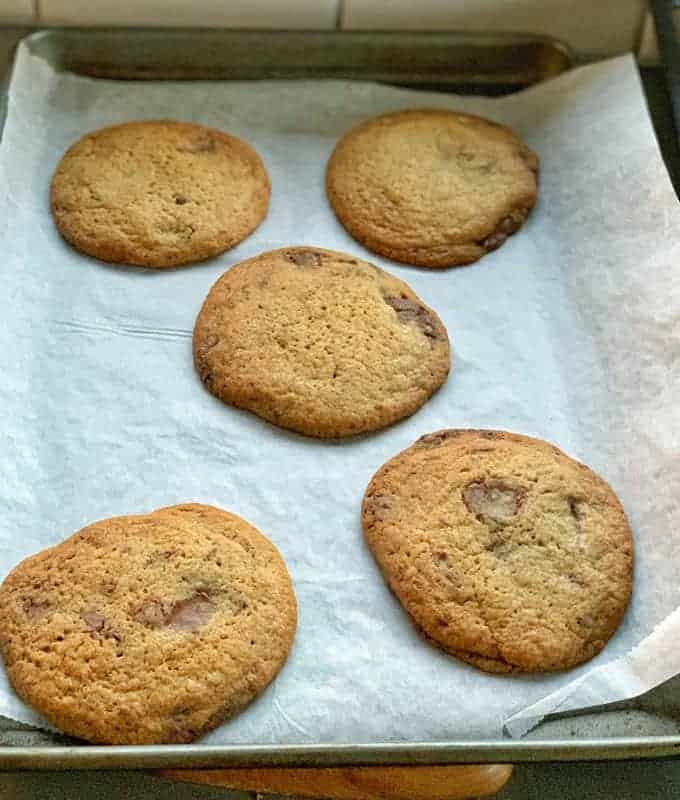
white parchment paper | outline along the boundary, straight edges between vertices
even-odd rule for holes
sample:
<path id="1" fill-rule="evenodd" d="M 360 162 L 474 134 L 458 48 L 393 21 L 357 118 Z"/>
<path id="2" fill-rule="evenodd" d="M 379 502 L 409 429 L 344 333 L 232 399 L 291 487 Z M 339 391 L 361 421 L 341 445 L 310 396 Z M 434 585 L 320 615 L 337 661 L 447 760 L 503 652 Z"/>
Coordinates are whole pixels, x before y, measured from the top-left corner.
<path id="1" fill-rule="evenodd" d="M 92 520 L 189 500 L 217 504 L 246 517 L 277 544 L 290 567 L 299 601 L 299 629 L 290 659 L 275 683 L 245 712 L 203 740 L 207 742 L 266 743 L 445 739 L 502 736 L 504 721 L 519 713 L 508 729 L 519 734 L 550 710 L 634 695 L 680 670 L 680 651 L 662 634 L 628 654 L 680 604 L 680 407 L 676 391 L 680 366 L 680 210 L 658 151 L 633 61 L 629 56 L 582 69 L 505 100 L 462 98 L 349 82 L 174 83 L 110 82 L 57 73 L 22 45 L 11 87 L 8 116 L 0 151 L 0 222 L 3 246 L 0 366 L 0 578 L 23 557 L 61 540 Z M 562 675 L 523 677 L 488 676 L 442 653 L 421 639 L 386 586 L 362 541 L 358 510 L 365 485 L 381 463 L 428 431 L 451 426 L 499 427 L 549 439 L 602 474 L 618 491 L 634 527 L 637 559 L 633 602 L 619 631 L 603 653 L 589 664 Z M 445 386 L 420 412 L 390 429 L 351 441 L 323 442 L 281 431 L 244 412 L 224 406 L 204 390 L 191 365 L 191 335 L 194 319 L 211 284 L 231 265 L 269 248 L 305 243 L 355 253 L 402 277 L 444 319 L 453 346 L 453 371 Z M 368 253 L 342 230 L 327 206 L 323 186 L 325 163 L 338 137 L 353 124 L 376 113 L 414 106 L 443 107 L 477 112 L 513 126 L 541 158 L 540 200 L 525 229 L 476 265 L 460 270 L 429 271 L 400 266 Z M 93 128 L 133 119 L 163 117 L 198 121 L 243 136 L 260 151 L 273 182 L 272 204 L 266 222 L 241 246 L 203 265 L 164 272 L 107 266 L 79 254 L 63 243 L 49 218 L 48 183 L 57 161 L 69 143 Z M 17 699 L 0 672 L 0 715 L 39 725 L 45 723 Z"/>

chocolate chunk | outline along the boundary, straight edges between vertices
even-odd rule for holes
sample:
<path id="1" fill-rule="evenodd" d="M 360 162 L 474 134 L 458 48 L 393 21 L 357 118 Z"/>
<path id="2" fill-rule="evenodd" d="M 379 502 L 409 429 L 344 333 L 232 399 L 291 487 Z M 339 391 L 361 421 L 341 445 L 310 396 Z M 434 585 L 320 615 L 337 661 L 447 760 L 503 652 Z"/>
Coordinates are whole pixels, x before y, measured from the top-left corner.
<path id="1" fill-rule="evenodd" d="M 508 234 L 498 230 L 492 234 L 481 242 L 481 245 L 485 250 L 490 251 L 497 249 L 504 243 L 508 236 Z"/>
<path id="2" fill-rule="evenodd" d="M 88 627 L 92 630 L 98 630 L 103 627 L 106 621 L 105 617 L 101 613 L 94 610 L 84 611 L 81 617 Z"/>
<path id="3" fill-rule="evenodd" d="M 495 161 L 482 153 L 462 147 L 460 142 L 447 136 L 440 136 L 437 141 L 437 149 L 443 161 L 450 162 L 458 168 L 467 172 L 477 172 L 483 174 L 488 174 L 495 170 Z"/>
<path id="4" fill-rule="evenodd" d="M 446 148 L 442 149 L 440 146 L 440 151 L 447 154 L 448 158 L 454 157 L 459 164 L 466 165 L 472 164 L 477 156 L 474 152 L 463 150 L 456 150 L 457 145 L 455 145 L 450 146 L 448 150 Z"/>
<path id="5" fill-rule="evenodd" d="M 175 194 L 174 196 L 174 200 L 177 205 L 183 205 L 189 202 L 189 197 L 188 199 L 185 195 L 179 194 Z"/>
<path id="6" fill-rule="evenodd" d="M 172 628 L 189 631 L 195 631 L 204 626 L 209 620 L 215 611 L 215 607 L 212 601 L 205 594 L 198 592 L 195 595 L 175 604 L 166 620 L 166 625 Z"/>
<path id="7" fill-rule="evenodd" d="M 576 543 L 583 548 L 583 529 L 582 525 L 585 514 L 586 504 L 583 500 L 573 497 L 568 497 L 568 503 L 569 511 L 574 521 L 575 530 L 574 531 Z"/>
<path id="8" fill-rule="evenodd" d="M 81 615 L 81 618 L 85 624 L 89 632 L 96 637 L 106 639 L 113 639 L 119 642 L 121 641 L 121 637 L 105 616 L 100 612 L 95 609 L 85 610 Z"/>
<path id="9" fill-rule="evenodd" d="M 440 338 L 440 332 L 434 318 L 430 312 L 417 302 L 406 298 L 395 296 L 385 296 L 385 302 L 389 305 L 396 311 L 399 321 L 406 324 L 414 322 L 420 327 L 425 336 L 433 340 Z"/>
<path id="10" fill-rule="evenodd" d="M 153 600 L 147 602 L 133 612 L 132 617 L 140 623 L 152 628 L 170 627 L 174 629 L 195 632 L 206 624 L 215 611 L 215 605 L 206 590 L 199 589 L 187 598 L 173 603 Z"/>
<path id="11" fill-rule="evenodd" d="M 286 258 L 291 262 L 299 266 L 320 266 L 322 262 L 322 258 L 320 253 L 310 250 L 304 250 L 289 250 L 286 254 Z"/>
<path id="12" fill-rule="evenodd" d="M 32 597 L 24 599 L 22 606 L 25 614 L 30 618 L 35 619 L 40 617 L 46 613 L 50 607 L 48 601 L 38 600 Z"/>
<path id="13" fill-rule="evenodd" d="M 490 520 L 501 523 L 509 522 L 520 513 L 527 493 L 523 488 L 511 486 L 499 480 L 488 480 L 490 481 L 473 482 L 467 485 L 462 491 L 463 500 L 468 509 L 481 520 Z"/>
<path id="14" fill-rule="evenodd" d="M 216 144 L 213 138 L 209 135 L 205 135 L 195 139 L 182 147 L 178 148 L 180 152 L 198 153 L 213 152 L 216 150 Z"/>
<path id="15" fill-rule="evenodd" d="M 419 447 L 435 447 L 439 446 L 447 440 L 456 436 L 461 435 L 459 431 L 451 429 L 452 430 L 444 430 L 424 435 L 417 440 L 415 444 Z"/>
<path id="16" fill-rule="evenodd" d="M 526 220 L 529 213 L 527 209 L 517 209 L 509 215 L 501 220 L 495 230 L 488 236 L 477 243 L 486 250 L 491 251 L 501 246 L 510 235 L 516 231 Z"/>
<path id="17" fill-rule="evenodd" d="M 573 497 L 569 497 L 568 500 L 569 509 L 570 513 L 577 523 L 581 521 L 583 514 L 584 509 L 584 505 L 583 501 Z"/>

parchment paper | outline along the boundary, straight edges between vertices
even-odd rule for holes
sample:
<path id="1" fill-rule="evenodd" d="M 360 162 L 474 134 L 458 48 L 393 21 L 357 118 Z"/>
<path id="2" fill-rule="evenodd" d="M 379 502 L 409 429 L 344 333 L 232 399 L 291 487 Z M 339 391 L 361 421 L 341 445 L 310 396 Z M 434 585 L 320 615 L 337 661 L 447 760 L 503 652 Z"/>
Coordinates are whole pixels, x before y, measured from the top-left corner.
<path id="1" fill-rule="evenodd" d="M 501 736 L 505 720 L 562 689 L 572 709 L 593 702 L 593 685 L 604 686 L 609 700 L 630 696 L 680 670 L 680 650 L 659 635 L 611 674 L 593 669 L 624 656 L 680 604 L 679 462 L 680 405 L 675 391 L 680 367 L 680 211 L 659 154 L 632 58 L 626 57 L 584 68 L 519 95 L 499 100 L 463 98 L 347 82 L 177 83 L 106 82 L 58 74 L 22 45 L 11 87 L 8 117 L 0 152 L 0 221 L 3 245 L 0 367 L 1 451 L 0 577 L 26 555 L 59 541 L 93 520 L 185 501 L 211 502 L 246 517 L 277 544 L 289 565 L 299 602 L 299 627 L 292 655 L 276 682 L 249 709 L 202 741 L 241 743 L 424 740 Z M 450 426 L 499 427 L 549 439 L 599 472 L 616 487 L 634 527 L 637 558 L 633 601 L 621 628 L 602 654 L 583 668 L 548 677 L 485 676 L 424 642 L 390 593 L 362 541 L 358 510 L 365 485 L 381 463 L 428 431 Z M 193 321 L 211 284 L 232 264 L 271 247 L 308 243 L 357 254 L 397 274 L 442 316 L 453 344 L 453 372 L 443 389 L 415 416 L 387 430 L 351 441 L 323 442 L 287 433 L 213 399 L 194 374 L 190 349 Z M 396 265 L 367 252 L 343 231 L 326 205 L 323 183 L 325 163 L 338 136 L 358 121 L 384 111 L 416 106 L 444 107 L 480 113 L 512 126 L 542 158 L 540 200 L 526 227 L 500 249 L 468 269 L 429 271 Z M 203 265 L 164 272 L 108 266 L 78 254 L 61 241 L 48 213 L 48 183 L 59 157 L 71 142 L 92 128 L 132 119 L 163 117 L 198 121 L 243 136 L 260 151 L 273 182 L 270 214 L 257 232 L 237 248 Z M 15 697 L 1 674 L 0 715 L 43 726 L 44 722 Z M 509 726 L 517 734 L 566 699 L 559 693 Z"/>

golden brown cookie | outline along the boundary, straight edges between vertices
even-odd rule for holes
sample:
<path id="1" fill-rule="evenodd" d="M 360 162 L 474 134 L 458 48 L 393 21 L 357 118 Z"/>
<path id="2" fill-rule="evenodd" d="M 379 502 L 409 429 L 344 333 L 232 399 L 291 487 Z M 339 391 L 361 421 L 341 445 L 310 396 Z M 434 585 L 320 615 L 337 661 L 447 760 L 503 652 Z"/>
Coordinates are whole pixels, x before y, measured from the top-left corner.
<path id="1" fill-rule="evenodd" d="M 269 179 L 259 156 L 247 143 L 225 133 L 196 124 L 167 121 L 125 123 L 89 133 L 70 147 L 59 162 L 51 182 L 51 210 L 58 229 L 64 238 L 80 251 L 105 261 L 160 268 L 177 266 L 203 260 L 233 247 L 250 234 L 266 216 L 270 193 Z"/>
<path id="2" fill-rule="evenodd" d="M 620 623 L 629 600 L 632 581 L 632 535 L 622 507 L 609 485 L 592 471 L 544 441 L 501 431 L 446 430 L 424 436 L 380 468 L 369 484 L 363 501 L 362 522 L 366 539 L 391 588 L 420 629 L 439 647 L 488 672 L 524 672 L 564 670 L 588 660 L 601 651 Z"/>
<path id="3" fill-rule="evenodd" d="M 427 267 L 447 267 L 469 264 L 500 245 L 524 223 L 536 200 L 538 160 L 534 153 L 519 141 L 510 129 L 479 117 L 450 111 L 424 109 L 389 113 L 364 122 L 347 132 L 336 146 L 327 166 L 326 184 L 329 201 L 339 220 L 352 236 L 372 251 L 397 261 Z"/>
<path id="4" fill-rule="evenodd" d="M 93 742 L 118 744 L 189 743 L 242 709 L 271 682 L 287 658 L 296 627 L 296 602 L 288 572 L 278 550 L 252 526 L 233 514 L 208 506 L 191 504 L 164 508 L 145 515 L 112 518 L 91 524 L 60 544 L 23 560 L 0 586 L 0 647 L 10 681 L 18 695 L 64 732 Z"/>
<path id="5" fill-rule="evenodd" d="M 415 412 L 445 380 L 450 366 L 449 341 L 441 320 L 403 282 L 372 265 L 342 253 L 310 247 L 290 247 L 261 254 L 230 269 L 213 286 L 199 314 L 194 330 L 193 347 L 195 367 L 208 390 L 225 402 L 250 411 L 279 426 L 316 437 L 340 437 L 379 429 Z"/>

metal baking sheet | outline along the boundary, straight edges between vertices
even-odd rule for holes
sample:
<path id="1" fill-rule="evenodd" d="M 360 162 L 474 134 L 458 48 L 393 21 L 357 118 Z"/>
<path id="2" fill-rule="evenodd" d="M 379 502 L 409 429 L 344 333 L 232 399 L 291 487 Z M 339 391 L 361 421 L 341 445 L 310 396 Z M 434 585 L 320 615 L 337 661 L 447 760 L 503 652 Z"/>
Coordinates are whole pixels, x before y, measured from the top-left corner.
<path id="1" fill-rule="evenodd" d="M 30 37 L 31 49 L 59 69 L 99 77 L 127 79 L 167 79 L 358 78 L 446 91 L 498 94 L 523 88 L 567 69 L 571 62 L 567 50 L 557 43 L 537 37 L 436 34 L 230 32 L 208 31 L 68 31 L 43 32 Z M 109 747 L 73 746 L 37 733 L 45 745 L 33 746 L 19 743 L 34 734 L 13 732 L 15 746 L 0 747 L 0 769 L 119 768 L 240 765 L 421 764 L 464 762 L 658 757 L 679 754 L 680 737 L 666 715 L 627 710 L 586 716 L 592 718 L 574 738 L 579 724 L 571 720 L 544 725 L 539 734 L 540 738 L 550 729 L 550 737 L 519 741 L 479 741 L 397 744 L 298 746 L 213 746 Z M 671 729 L 674 735 L 649 735 L 656 731 Z"/>
<path id="2" fill-rule="evenodd" d="M 86 30 L 69 29 L 40 32 L 30 37 L 31 49 L 53 65 L 76 74 L 115 79 L 231 80 L 296 79 L 324 78 L 381 81 L 404 85 L 435 85 L 456 91 L 500 93 L 526 87 L 559 74 L 571 65 L 572 57 L 566 47 L 557 41 L 539 36 L 437 33 L 303 31 L 291 32 L 263 31 L 119 29 L 115 30 Z"/>

